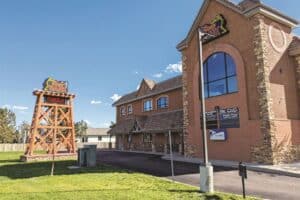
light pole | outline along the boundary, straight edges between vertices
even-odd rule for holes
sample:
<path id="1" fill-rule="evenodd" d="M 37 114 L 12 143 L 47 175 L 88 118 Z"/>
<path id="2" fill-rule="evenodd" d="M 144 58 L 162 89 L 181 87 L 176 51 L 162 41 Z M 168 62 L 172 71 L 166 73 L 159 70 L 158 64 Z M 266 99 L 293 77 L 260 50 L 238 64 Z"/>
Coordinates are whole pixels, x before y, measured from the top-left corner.
<path id="1" fill-rule="evenodd" d="M 202 121 L 202 135 L 203 149 L 203 153 L 204 165 L 200 167 L 200 190 L 203 192 L 208 193 L 212 193 L 214 192 L 213 173 L 213 167 L 208 161 L 207 137 L 206 121 L 205 100 L 204 82 L 203 67 L 203 55 L 202 46 L 203 48 L 202 40 L 203 36 L 208 35 L 210 34 L 203 33 L 199 27 L 198 31 L 199 47 L 199 66 L 200 70 L 199 81 L 199 85 L 201 93 L 201 101 Z"/>

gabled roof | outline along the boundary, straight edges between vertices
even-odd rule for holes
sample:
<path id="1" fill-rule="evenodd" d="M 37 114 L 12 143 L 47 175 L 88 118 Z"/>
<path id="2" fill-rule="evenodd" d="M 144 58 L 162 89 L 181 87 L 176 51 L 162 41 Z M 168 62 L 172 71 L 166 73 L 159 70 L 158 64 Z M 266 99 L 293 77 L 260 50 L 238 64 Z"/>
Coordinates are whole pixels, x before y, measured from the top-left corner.
<path id="1" fill-rule="evenodd" d="M 133 92 L 123 96 L 117 101 L 112 105 L 114 106 L 118 106 L 123 104 L 128 103 L 141 99 L 153 96 L 153 95 L 157 95 L 162 93 L 176 89 L 178 89 L 182 87 L 182 75 L 169 79 L 155 84 L 155 87 L 152 88 L 152 90 L 146 91 L 147 92 L 142 95 L 144 96 L 138 96 L 138 91 Z"/>
<path id="2" fill-rule="evenodd" d="M 288 16 L 287 16 L 271 7 L 265 5 L 259 0 L 244 0 L 239 3 L 240 4 L 235 4 L 232 2 L 228 0 L 204 0 L 204 1 L 191 27 L 185 39 L 180 42 L 177 46 L 177 49 L 180 51 L 186 48 L 188 44 L 192 38 L 193 34 L 197 29 L 201 19 L 202 19 L 210 2 L 215 1 L 236 12 L 246 17 L 251 17 L 259 13 L 272 19 L 279 22 L 284 24 L 292 28 L 298 25 L 299 21 Z"/>
<path id="3" fill-rule="evenodd" d="M 86 135 L 89 136 L 101 136 L 108 135 L 109 128 L 93 128 L 89 127 L 87 130 Z"/>

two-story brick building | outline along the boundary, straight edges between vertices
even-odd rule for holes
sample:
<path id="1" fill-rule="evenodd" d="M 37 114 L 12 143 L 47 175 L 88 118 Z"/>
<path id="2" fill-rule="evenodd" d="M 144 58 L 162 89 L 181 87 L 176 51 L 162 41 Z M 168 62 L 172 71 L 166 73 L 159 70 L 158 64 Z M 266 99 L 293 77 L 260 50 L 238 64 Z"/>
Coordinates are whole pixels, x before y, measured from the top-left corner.
<path id="1" fill-rule="evenodd" d="M 125 95 L 120 99 L 114 103 L 116 110 L 116 125 L 108 132 L 111 134 L 116 135 L 116 148 L 122 150 L 135 151 L 158 152 L 162 153 L 167 152 L 169 143 L 168 138 L 168 132 L 171 131 L 172 135 L 174 152 L 183 153 L 183 113 L 182 109 L 183 105 L 182 100 L 182 76 L 178 76 L 171 79 L 158 83 L 153 82 L 155 81 L 143 79 L 138 90 L 129 94 Z"/>
<path id="2" fill-rule="evenodd" d="M 184 156 L 201 158 L 203 154 L 201 125 L 200 92 L 200 53 L 199 30 L 203 33 L 208 33 L 201 38 L 203 43 L 203 69 L 207 124 L 209 130 L 208 142 L 209 158 L 216 160 L 226 160 L 268 163 L 291 162 L 295 160 L 300 160 L 300 38 L 293 34 L 293 29 L 298 25 L 298 21 L 262 3 L 258 0 L 243 0 L 238 5 L 228 0 L 204 0 L 203 4 L 198 13 L 186 37 L 176 48 L 182 53 L 183 76 L 157 84 L 151 81 L 143 81 L 138 91 L 125 96 L 115 103 L 117 110 L 117 124 L 111 131 L 117 134 L 118 145 L 120 149 L 126 149 L 156 151 L 163 151 L 167 143 L 165 135 L 166 131 L 174 126 L 178 127 L 176 143 Z M 168 95 L 168 109 L 159 109 L 157 105 L 159 97 Z M 172 119 L 176 113 L 181 113 L 178 122 Z"/>

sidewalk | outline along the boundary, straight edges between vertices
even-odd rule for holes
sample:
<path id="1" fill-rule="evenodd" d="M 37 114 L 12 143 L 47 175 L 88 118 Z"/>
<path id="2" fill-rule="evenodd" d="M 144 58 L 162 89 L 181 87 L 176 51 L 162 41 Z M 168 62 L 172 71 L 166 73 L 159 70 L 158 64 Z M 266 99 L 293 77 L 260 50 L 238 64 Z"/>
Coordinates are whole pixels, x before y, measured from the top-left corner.
<path id="1" fill-rule="evenodd" d="M 300 178 L 300 162 L 296 163 L 287 164 L 273 165 L 254 164 L 250 163 L 244 163 L 247 167 L 247 169 L 252 171 L 269 173 L 283 175 L 287 176 L 298 177 Z M 215 160 L 210 160 L 210 163 L 215 166 L 228 167 L 238 168 L 238 162 L 231 161 Z M 191 158 L 187 158 L 182 156 L 174 155 L 174 158 L 173 156 L 174 161 L 192 163 L 196 164 L 200 164 L 203 163 L 203 159 Z M 170 160 L 170 155 L 166 155 L 162 156 L 162 159 L 169 160 Z"/>

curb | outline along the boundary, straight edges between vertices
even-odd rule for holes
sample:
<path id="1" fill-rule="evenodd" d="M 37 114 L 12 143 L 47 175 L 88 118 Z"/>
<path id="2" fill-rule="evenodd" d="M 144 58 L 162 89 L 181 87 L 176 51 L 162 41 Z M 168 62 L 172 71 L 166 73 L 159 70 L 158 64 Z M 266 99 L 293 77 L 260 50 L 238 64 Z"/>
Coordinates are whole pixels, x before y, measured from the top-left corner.
<path id="1" fill-rule="evenodd" d="M 245 163 L 246 166 L 248 170 L 258 172 L 273 174 L 287 176 L 293 177 L 300 178 L 300 173 L 295 172 L 285 171 L 278 169 L 272 169 L 264 167 L 256 166 L 253 164 L 249 163 Z M 236 164 L 233 162 L 231 163 L 227 161 L 221 162 L 223 161 L 216 161 L 212 160 L 209 162 L 211 162 L 213 166 L 223 167 L 227 167 L 231 168 L 238 169 L 238 162 L 236 162 Z M 177 159 L 175 157 L 174 161 L 179 162 L 191 163 L 200 165 L 203 162 L 201 161 L 195 160 L 193 161 L 191 160 Z M 162 159 L 165 160 L 169 160 L 171 159 L 167 156 L 162 156 Z"/>

